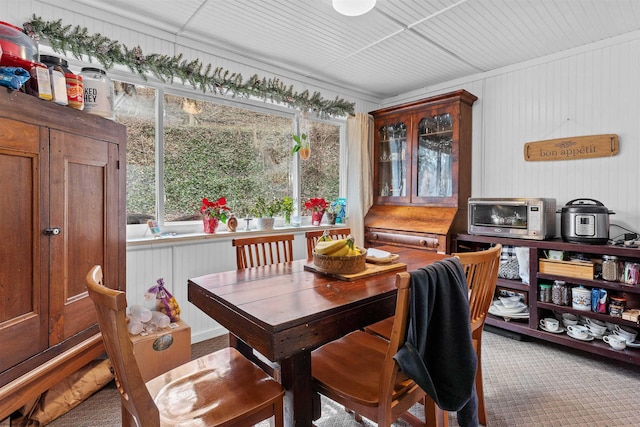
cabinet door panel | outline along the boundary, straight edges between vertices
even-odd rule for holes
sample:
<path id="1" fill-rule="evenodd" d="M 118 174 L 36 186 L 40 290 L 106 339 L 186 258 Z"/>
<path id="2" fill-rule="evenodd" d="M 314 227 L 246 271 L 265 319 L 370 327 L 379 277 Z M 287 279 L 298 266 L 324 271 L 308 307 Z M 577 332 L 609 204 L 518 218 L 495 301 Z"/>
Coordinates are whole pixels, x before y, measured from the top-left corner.
<path id="1" fill-rule="evenodd" d="M 62 234 L 51 237 L 50 338 L 50 345 L 56 344 L 96 323 L 94 307 L 86 292 L 85 277 L 90 268 L 97 264 L 104 266 L 106 271 L 112 271 L 113 266 L 108 251 L 108 233 L 117 233 L 117 215 L 110 215 L 108 192 L 113 190 L 116 177 L 116 162 L 110 162 L 110 151 L 114 145 L 104 141 L 51 131 L 51 203 L 50 226 L 62 227 Z"/>
<path id="2" fill-rule="evenodd" d="M 417 152 L 415 156 L 414 171 L 414 202 L 450 206 L 458 206 L 458 176 L 459 140 L 459 110 L 454 102 L 450 105 L 435 108 L 415 116 L 414 121 L 417 127 Z"/>
<path id="3" fill-rule="evenodd" d="M 41 278 L 46 276 L 46 270 L 41 272 L 41 250 L 45 250 L 42 245 L 40 204 L 38 200 L 42 192 L 41 174 L 47 171 L 40 148 L 40 128 L 8 120 L 0 119 L 0 126 L 3 130 L 0 136 L 0 234 L 2 241 L 0 248 L 0 342 L 3 348 L 0 352 L 0 371 L 4 371 L 47 347 L 47 309 L 46 292 L 41 292 L 46 285 Z"/>

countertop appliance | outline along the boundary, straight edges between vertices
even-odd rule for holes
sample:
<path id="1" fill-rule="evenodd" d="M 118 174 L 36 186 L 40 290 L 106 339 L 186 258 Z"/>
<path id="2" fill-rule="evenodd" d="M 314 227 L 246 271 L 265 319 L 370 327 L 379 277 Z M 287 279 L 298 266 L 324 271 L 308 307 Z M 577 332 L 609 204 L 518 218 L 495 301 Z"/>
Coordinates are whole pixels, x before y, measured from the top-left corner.
<path id="1" fill-rule="evenodd" d="M 468 198 L 468 233 L 473 234 L 541 240 L 555 237 L 556 217 L 556 200 L 551 198 Z"/>
<path id="2" fill-rule="evenodd" d="M 606 244 L 609 238 L 609 215 L 616 213 L 609 210 L 600 202 L 596 200 L 587 198 L 570 200 L 562 209 L 558 211 L 561 215 L 561 235 L 562 239 L 568 242 L 573 242 L 591 244 Z"/>

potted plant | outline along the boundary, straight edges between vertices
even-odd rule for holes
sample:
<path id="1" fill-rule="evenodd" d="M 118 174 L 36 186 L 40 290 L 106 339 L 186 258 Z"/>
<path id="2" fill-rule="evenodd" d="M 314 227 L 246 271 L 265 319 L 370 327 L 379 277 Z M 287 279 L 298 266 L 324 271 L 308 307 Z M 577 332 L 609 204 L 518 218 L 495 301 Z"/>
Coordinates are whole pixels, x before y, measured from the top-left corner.
<path id="1" fill-rule="evenodd" d="M 210 234 L 215 233 L 220 221 L 226 223 L 228 214 L 230 214 L 230 209 L 226 204 L 226 198 L 222 197 L 215 201 L 209 201 L 206 197 L 202 199 L 202 203 L 200 208 L 200 212 L 202 216 L 204 228 L 204 232 Z"/>
<path id="2" fill-rule="evenodd" d="M 305 204 L 305 209 L 310 212 L 311 212 L 312 216 L 312 225 L 320 225 L 323 216 L 325 211 L 329 205 L 327 201 L 323 198 L 310 198 Z"/>
<path id="3" fill-rule="evenodd" d="M 310 142 L 308 138 L 307 134 L 303 133 L 301 135 L 291 134 L 293 139 L 296 144 L 292 147 L 292 155 L 298 152 L 301 159 L 306 160 L 310 157 Z"/>
<path id="4" fill-rule="evenodd" d="M 275 220 L 273 217 L 282 211 L 282 201 L 273 197 L 268 203 L 261 195 L 257 199 L 252 212 L 256 219 L 257 229 L 264 230 L 273 229 Z"/>
<path id="5" fill-rule="evenodd" d="M 286 196 L 282 199 L 281 205 L 281 209 L 284 216 L 285 221 L 285 225 L 290 225 L 291 220 L 291 216 L 294 210 L 294 203 L 293 198 Z"/>

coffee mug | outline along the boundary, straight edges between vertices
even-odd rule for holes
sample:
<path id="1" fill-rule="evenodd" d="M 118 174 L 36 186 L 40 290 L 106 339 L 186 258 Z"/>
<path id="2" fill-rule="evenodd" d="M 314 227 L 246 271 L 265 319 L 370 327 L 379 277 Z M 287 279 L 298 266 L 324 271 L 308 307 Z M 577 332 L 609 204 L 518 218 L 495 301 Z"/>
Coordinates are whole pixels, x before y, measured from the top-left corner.
<path id="1" fill-rule="evenodd" d="M 625 348 L 626 348 L 626 339 L 620 336 L 616 335 L 607 335 L 603 337 L 603 341 L 607 343 L 613 348 L 617 350 L 621 350 Z"/>
<path id="2" fill-rule="evenodd" d="M 550 250 L 548 251 L 544 251 L 545 255 L 547 259 L 558 260 L 562 261 L 564 256 L 563 251 L 555 250 Z"/>
<path id="3" fill-rule="evenodd" d="M 551 318 L 543 318 L 545 319 L 540 319 L 540 325 L 544 328 L 550 331 L 554 331 L 558 330 L 559 326 L 559 322 L 557 319 Z"/>
<path id="4" fill-rule="evenodd" d="M 586 327 L 579 325 L 568 325 L 567 329 L 571 334 L 574 337 L 580 339 L 585 339 L 589 337 L 588 329 Z"/>

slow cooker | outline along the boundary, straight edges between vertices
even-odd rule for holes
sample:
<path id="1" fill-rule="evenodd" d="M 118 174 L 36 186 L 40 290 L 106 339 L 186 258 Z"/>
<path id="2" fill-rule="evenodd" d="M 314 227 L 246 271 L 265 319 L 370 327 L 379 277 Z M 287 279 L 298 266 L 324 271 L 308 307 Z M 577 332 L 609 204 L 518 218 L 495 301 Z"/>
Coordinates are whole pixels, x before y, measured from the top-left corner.
<path id="1" fill-rule="evenodd" d="M 575 199 L 570 201 L 559 211 L 561 214 L 561 236 L 564 241 L 571 242 L 591 244 L 606 244 L 609 238 L 609 215 L 614 213 L 606 208 L 601 202 L 593 199 Z"/>

